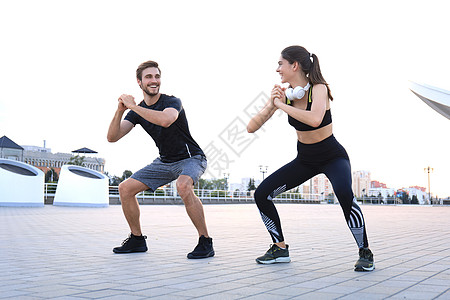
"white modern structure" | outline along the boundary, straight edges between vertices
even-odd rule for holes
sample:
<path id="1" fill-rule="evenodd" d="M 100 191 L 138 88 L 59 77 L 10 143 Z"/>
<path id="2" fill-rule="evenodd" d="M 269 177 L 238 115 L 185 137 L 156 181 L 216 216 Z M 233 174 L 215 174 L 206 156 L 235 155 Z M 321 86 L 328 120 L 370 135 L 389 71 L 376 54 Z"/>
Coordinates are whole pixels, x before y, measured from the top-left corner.
<path id="1" fill-rule="evenodd" d="M 392 197 L 395 195 L 395 189 L 391 188 L 369 188 L 367 195 L 367 196 L 371 197 L 372 196 L 376 197 L 381 195 L 383 198 Z"/>
<path id="2" fill-rule="evenodd" d="M 59 180 L 54 200 L 53 205 L 58 206 L 78 206 L 101 207 L 107 207 L 109 204 L 109 182 L 108 177 L 101 173 L 84 167 L 72 165 L 64 165 L 61 169 Z"/>
<path id="3" fill-rule="evenodd" d="M 445 90 L 427 85 L 423 84 L 420 84 L 410 81 L 410 90 L 423 101 L 432 108 L 439 113 L 449 119 L 450 119 L 450 91 Z"/>
<path id="4" fill-rule="evenodd" d="M 414 196 L 416 196 L 419 203 L 419 204 L 423 205 L 426 204 L 430 204 L 430 200 L 427 193 L 419 189 L 412 187 L 408 188 L 403 189 L 407 191 L 408 191 L 409 197 L 411 198 Z"/>
<path id="5" fill-rule="evenodd" d="M 32 166 L 19 161 L 8 159 L 4 159 L 0 158 L 0 206 L 44 206 L 44 186 L 45 176 L 42 171 Z"/>

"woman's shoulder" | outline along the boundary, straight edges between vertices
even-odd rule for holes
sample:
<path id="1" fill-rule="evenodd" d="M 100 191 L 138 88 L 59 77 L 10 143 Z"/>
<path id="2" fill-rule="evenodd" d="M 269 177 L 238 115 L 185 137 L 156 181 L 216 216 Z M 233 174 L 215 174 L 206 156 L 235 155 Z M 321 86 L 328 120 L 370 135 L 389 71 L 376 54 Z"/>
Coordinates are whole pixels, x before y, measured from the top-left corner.
<path id="1" fill-rule="evenodd" d="M 312 95 L 316 98 L 320 97 L 324 97 L 324 98 L 328 99 L 328 89 L 326 85 L 324 84 L 314 84 L 312 88 Z"/>
<path id="2" fill-rule="evenodd" d="M 313 84 L 312 87 L 313 91 L 323 91 L 327 92 L 328 90 L 326 85 L 321 83 L 316 83 L 318 84 Z"/>

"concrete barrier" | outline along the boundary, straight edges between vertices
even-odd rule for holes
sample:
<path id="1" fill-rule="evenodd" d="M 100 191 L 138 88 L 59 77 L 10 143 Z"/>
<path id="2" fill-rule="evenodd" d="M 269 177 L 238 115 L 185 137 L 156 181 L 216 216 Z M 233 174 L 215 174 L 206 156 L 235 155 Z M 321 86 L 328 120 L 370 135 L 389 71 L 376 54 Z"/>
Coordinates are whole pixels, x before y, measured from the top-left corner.
<path id="1" fill-rule="evenodd" d="M 45 176 L 43 172 L 33 166 L 18 161 L 6 159 L 0 159 L 0 206 L 44 206 L 44 186 Z"/>
<path id="2" fill-rule="evenodd" d="M 101 207 L 105 207 L 109 205 L 108 178 L 102 173 L 83 167 L 72 165 L 64 165 L 61 169 L 59 180 L 54 199 L 53 205 L 60 206 L 80 206 Z"/>

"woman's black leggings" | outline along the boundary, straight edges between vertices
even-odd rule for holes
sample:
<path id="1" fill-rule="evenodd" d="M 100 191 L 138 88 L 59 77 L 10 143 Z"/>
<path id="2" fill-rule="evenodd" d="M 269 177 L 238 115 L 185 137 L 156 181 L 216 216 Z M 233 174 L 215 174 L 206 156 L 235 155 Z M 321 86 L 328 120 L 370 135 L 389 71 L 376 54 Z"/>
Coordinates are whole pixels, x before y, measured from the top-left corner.
<path id="1" fill-rule="evenodd" d="M 362 211 L 356 202 L 352 189 L 351 170 L 349 158 L 345 150 L 332 135 L 328 138 L 316 144 L 303 144 L 299 142 L 297 146 L 298 154 L 296 158 L 269 176 L 260 184 L 255 192 L 255 200 L 263 221 L 272 238 L 273 242 L 276 243 L 284 241 L 279 215 L 272 200 L 278 195 L 299 185 L 318 174 L 323 173 L 326 175 L 332 184 L 334 192 L 339 201 L 348 225 L 354 237 L 359 248 L 368 247 L 368 243 Z"/>

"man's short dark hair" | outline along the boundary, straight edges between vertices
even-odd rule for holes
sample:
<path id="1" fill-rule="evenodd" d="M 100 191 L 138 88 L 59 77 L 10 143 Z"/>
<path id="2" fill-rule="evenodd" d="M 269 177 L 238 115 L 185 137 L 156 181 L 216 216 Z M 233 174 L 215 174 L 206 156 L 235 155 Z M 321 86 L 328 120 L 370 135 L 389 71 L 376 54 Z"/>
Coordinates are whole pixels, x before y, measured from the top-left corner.
<path id="1" fill-rule="evenodd" d="M 141 64 L 140 64 L 136 71 L 136 78 L 142 81 L 142 72 L 146 69 L 150 67 L 152 67 L 157 68 L 160 74 L 161 74 L 161 71 L 159 67 L 158 68 L 158 63 L 154 61 L 147 61 Z"/>

